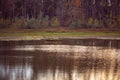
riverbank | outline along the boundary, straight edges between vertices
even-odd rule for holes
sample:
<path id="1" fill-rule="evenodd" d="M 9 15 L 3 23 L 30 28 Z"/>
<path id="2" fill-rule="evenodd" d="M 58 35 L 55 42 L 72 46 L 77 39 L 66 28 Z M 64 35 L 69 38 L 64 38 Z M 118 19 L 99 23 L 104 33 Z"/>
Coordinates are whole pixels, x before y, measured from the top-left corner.
<path id="1" fill-rule="evenodd" d="M 0 41 L 7 41 L 14 40 L 12 41 L 17 40 L 33 40 L 48 39 L 56 39 L 65 38 L 80 39 L 78 38 L 83 39 L 88 38 L 107 39 L 120 39 L 120 31 L 114 31 L 108 30 L 110 31 L 100 30 L 67 30 L 63 29 L 63 30 L 60 29 L 56 30 L 52 29 L 44 30 L 13 30 L 5 29 L 1 29 L 0 32 Z"/>
<path id="2" fill-rule="evenodd" d="M 116 40 L 120 40 L 120 37 L 115 37 L 101 36 L 93 36 L 89 37 L 89 36 L 84 37 L 86 36 L 82 37 L 84 36 L 76 37 L 60 37 L 56 36 L 52 37 L 48 37 L 36 36 L 30 37 L 32 36 L 18 37 L 15 36 L 11 37 L 0 37 L 0 41 L 22 41 L 35 40 L 40 40 L 44 39 L 48 40 L 52 40 L 65 39 L 107 39 Z"/>

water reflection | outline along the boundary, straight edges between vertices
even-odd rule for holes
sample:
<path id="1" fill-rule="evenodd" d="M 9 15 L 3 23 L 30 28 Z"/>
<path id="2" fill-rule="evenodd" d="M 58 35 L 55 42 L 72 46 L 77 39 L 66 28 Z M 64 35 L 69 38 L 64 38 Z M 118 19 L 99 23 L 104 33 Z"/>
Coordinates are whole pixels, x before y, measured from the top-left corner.
<path id="1" fill-rule="evenodd" d="M 26 59 L 22 58 L 18 58 L 13 56 L 14 57 L 10 56 L 1 56 L 0 59 L 0 80 L 31 80 L 32 74 L 33 76 L 33 72 L 32 65 L 28 62 L 30 61 L 25 60 L 27 59 L 28 59 L 27 57 Z M 24 59 L 24 62 L 23 60 L 23 59 Z"/>
<path id="2" fill-rule="evenodd" d="M 120 58 L 119 60 L 120 54 L 120 48 L 110 47 L 114 44 L 112 43 L 108 47 L 104 46 L 96 46 L 93 42 L 94 46 L 74 45 L 63 45 L 59 44 L 51 45 L 18 45 L 10 47 L 5 48 L 3 47 L 0 48 L 0 80 L 120 80 Z"/>
<path id="3" fill-rule="evenodd" d="M 59 56 L 67 57 L 76 58 L 88 58 L 90 57 L 99 59 L 98 58 L 110 59 L 117 58 L 115 57 L 120 56 L 119 51 L 120 53 L 120 50 L 119 49 L 111 48 L 107 47 L 109 48 L 103 47 L 89 46 L 85 46 L 69 45 L 26 45 L 22 46 L 16 46 L 13 48 L 12 49 L 12 50 L 21 51 L 41 51 L 50 53 L 57 54 Z"/>

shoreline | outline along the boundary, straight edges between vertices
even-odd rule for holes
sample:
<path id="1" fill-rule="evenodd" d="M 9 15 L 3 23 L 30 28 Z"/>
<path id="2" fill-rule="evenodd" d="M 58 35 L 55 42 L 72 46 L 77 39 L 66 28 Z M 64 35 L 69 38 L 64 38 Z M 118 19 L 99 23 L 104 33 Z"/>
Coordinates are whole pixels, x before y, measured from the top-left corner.
<path id="1" fill-rule="evenodd" d="M 94 31 L 88 30 L 69 30 L 64 28 L 58 29 L 60 28 L 50 29 L 52 28 L 45 30 L 40 29 L 42 30 L 35 30 L 31 29 L 29 30 L 19 29 L 21 30 L 13 29 L 14 30 L 8 29 L 3 29 L 5 30 L 1 29 L 0 32 L 0 41 L 18 41 L 33 40 L 39 40 L 46 39 L 51 40 L 66 39 L 66 38 L 69 39 L 109 39 L 116 40 L 120 40 L 120 31 L 99 31 L 101 30 L 97 31 L 93 30 Z"/>
<path id="2" fill-rule="evenodd" d="M 66 39 L 105 39 L 116 40 L 120 40 L 120 37 L 118 36 L 78 36 L 74 37 L 70 36 L 72 37 L 68 36 L 54 36 L 50 37 L 46 36 L 21 36 L 17 37 L 19 36 L 15 36 L 9 37 L 11 36 L 6 36 L 4 37 L 0 37 L 0 41 L 25 41 L 36 40 L 40 40 L 44 39 L 49 40 L 53 40 Z"/>

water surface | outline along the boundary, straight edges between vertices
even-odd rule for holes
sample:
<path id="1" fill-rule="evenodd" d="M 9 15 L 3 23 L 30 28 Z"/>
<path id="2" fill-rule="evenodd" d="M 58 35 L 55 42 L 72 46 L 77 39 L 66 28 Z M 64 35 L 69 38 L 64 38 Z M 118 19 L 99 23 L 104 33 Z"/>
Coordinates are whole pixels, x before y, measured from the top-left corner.
<path id="1" fill-rule="evenodd" d="M 63 39 L 59 40 L 48 40 L 28 41 L 1 41 L 0 44 L 0 80 L 120 80 L 120 40 L 109 40 L 91 39 Z"/>

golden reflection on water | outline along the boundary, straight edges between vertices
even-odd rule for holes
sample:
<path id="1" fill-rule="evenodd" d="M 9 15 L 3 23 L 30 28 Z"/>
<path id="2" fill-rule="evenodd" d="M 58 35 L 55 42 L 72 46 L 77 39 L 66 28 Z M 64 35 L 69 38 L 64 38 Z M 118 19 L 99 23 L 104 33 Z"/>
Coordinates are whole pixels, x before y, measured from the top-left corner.
<path id="1" fill-rule="evenodd" d="M 39 73 L 38 77 L 37 75 L 37 80 L 42 80 L 40 79 L 45 80 L 49 80 L 47 79 L 52 80 L 120 80 L 120 71 L 119 70 L 120 68 L 119 68 L 117 73 L 115 73 L 111 72 L 111 69 L 110 72 L 107 72 L 105 70 L 95 71 L 94 69 L 90 70 L 88 70 L 84 73 L 80 73 L 76 71 L 78 70 L 74 70 L 70 73 L 62 72 L 60 70 L 56 70 L 54 74 L 53 73 L 53 72 L 48 70 L 46 73 L 46 74 Z"/>
<path id="2" fill-rule="evenodd" d="M 12 54 L 2 55 L 0 57 L 0 80 L 120 80 L 120 58 L 119 60 L 120 54 L 120 49 L 111 48 L 105 47 L 87 46 L 67 45 L 27 45 L 23 46 L 15 46 L 11 51 L 11 53 L 16 53 L 19 55 L 10 55 Z M 30 53 L 27 55 L 23 54 L 19 56 L 20 53 Z"/>
<path id="3" fill-rule="evenodd" d="M 70 57 L 71 56 L 73 58 L 80 58 L 78 57 L 84 58 L 85 56 L 95 58 L 99 58 L 110 59 L 117 58 L 115 57 L 120 56 L 120 49 L 110 48 L 101 47 L 91 46 L 81 46 L 73 45 L 75 46 L 71 45 L 27 45 L 23 46 L 17 46 L 14 48 L 13 49 L 13 50 L 20 51 L 41 51 L 48 52 L 57 53 L 61 53 L 58 55 Z"/>

